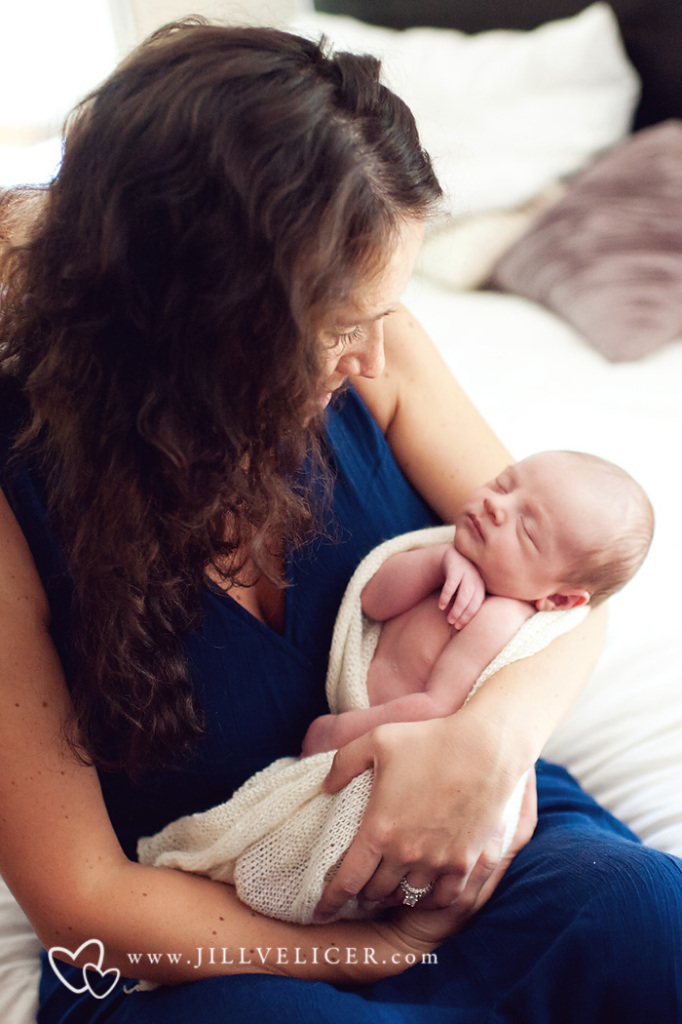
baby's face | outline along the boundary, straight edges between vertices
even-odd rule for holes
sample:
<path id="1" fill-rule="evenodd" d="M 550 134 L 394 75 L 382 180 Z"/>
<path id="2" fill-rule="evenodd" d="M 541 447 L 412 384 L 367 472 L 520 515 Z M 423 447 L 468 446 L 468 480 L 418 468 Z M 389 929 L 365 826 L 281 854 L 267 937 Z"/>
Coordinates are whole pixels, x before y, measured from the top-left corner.
<path id="1" fill-rule="evenodd" d="M 496 478 L 472 494 L 456 519 L 455 548 L 477 565 L 490 593 L 534 602 L 561 591 L 568 567 L 574 563 L 590 542 L 590 534 L 604 529 L 604 513 L 592 492 L 589 480 L 576 471 L 573 463 L 560 453 L 540 453 L 509 467 Z"/>

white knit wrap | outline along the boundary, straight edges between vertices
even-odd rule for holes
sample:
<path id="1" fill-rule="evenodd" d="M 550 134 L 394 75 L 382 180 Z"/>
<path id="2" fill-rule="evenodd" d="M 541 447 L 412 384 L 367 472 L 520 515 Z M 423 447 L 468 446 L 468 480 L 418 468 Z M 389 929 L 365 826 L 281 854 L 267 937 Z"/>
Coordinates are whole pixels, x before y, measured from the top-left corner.
<path id="1" fill-rule="evenodd" d="M 309 924 L 324 887 L 352 841 L 364 813 L 372 785 L 371 769 L 354 779 L 338 795 L 321 793 L 321 785 L 331 766 L 333 751 L 302 758 L 282 757 L 246 781 L 228 801 L 207 811 L 175 820 L 155 836 L 139 840 L 138 853 L 141 863 L 167 866 L 197 873 L 234 885 L 241 900 L 263 914 L 290 921 Z M 446 526 L 417 531 L 391 539 L 373 550 L 359 565 L 350 582 L 340 607 L 332 639 L 326 687 L 330 709 L 335 713 L 369 706 L 366 685 L 367 671 L 382 627 L 361 613 L 360 591 L 385 559 L 396 552 L 454 538 L 454 527 Z M 530 618 L 480 676 L 469 695 L 500 667 L 535 653 L 582 620 L 587 609 L 579 608 L 558 612 L 539 612 Z M 507 806 L 504 817 L 507 838 L 511 838 L 519 811 L 525 779 L 521 780 Z M 354 899 L 345 905 L 338 917 L 358 917 L 363 913 Z"/>

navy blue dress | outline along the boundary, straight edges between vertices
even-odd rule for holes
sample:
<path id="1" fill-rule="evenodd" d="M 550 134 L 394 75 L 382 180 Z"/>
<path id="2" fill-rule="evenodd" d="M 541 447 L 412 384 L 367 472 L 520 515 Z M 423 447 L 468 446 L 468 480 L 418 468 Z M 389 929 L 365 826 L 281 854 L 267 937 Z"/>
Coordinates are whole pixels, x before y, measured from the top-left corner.
<path id="1" fill-rule="evenodd" d="M 437 963 L 418 964 L 399 976 L 351 991 L 324 984 L 264 975 L 233 975 L 150 992 L 125 994 L 123 982 L 104 999 L 70 993 L 45 964 L 41 989 L 40 1024 L 70 1024 L 106 1021 L 116 1024 L 226 1024 L 372 1022 L 544 1024 L 682 1020 L 682 862 L 647 848 L 589 798 L 561 768 L 541 763 L 538 767 L 540 821 L 532 842 L 518 855 L 492 898 L 467 929 L 437 950 Z M 229 597 L 205 590 L 203 626 L 185 642 L 195 687 L 205 713 L 207 730 L 188 769 L 149 775 L 134 785 L 118 774 L 101 774 L 103 789 L 114 827 L 127 853 L 133 857 L 138 836 L 153 833 L 180 815 L 205 809 L 224 800 L 253 773 L 280 756 L 298 754 L 308 722 L 323 711 L 326 661 L 336 610 L 353 569 L 372 547 L 393 535 L 437 522 L 434 514 L 400 473 L 382 436 L 356 393 L 350 390 L 328 414 L 326 435 L 334 474 L 334 491 L 325 532 L 288 559 L 284 634 L 274 633 Z M 8 400 L 0 414 L 0 465 L 3 486 L 30 546 L 54 612 L 52 635 L 68 667 L 68 577 L 46 521 L 39 476 L 22 463 L 7 466 L 7 454 L 17 415 Z"/>

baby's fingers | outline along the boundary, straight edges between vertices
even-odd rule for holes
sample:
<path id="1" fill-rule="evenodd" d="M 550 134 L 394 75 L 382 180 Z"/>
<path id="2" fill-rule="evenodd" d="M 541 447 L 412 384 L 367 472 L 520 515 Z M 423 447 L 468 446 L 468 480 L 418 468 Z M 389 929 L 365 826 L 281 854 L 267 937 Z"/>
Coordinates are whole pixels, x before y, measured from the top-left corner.
<path id="1" fill-rule="evenodd" d="M 467 578 L 463 579 L 455 600 L 447 616 L 447 621 L 457 630 L 463 629 L 473 618 L 480 608 L 485 596 L 485 587 L 479 577 L 473 579 Z"/>
<path id="2" fill-rule="evenodd" d="M 438 604 L 441 611 L 443 611 L 447 608 L 461 583 L 461 577 L 448 576 L 441 590 Z"/>

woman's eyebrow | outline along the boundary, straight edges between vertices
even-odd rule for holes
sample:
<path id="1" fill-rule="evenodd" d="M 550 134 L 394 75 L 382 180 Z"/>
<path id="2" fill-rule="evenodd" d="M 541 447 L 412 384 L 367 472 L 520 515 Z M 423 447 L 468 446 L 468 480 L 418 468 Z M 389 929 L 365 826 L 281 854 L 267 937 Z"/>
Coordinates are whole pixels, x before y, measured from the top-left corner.
<path id="1" fill-rule="evenodd" d="M 337 327 L 341 327 L 360 326 L 378 321 L 395 312 L 398 306 L 393 306 L 374 315 L 368 316 L 359 315 L 355 317 L 344 318 L 343 320 L 339 319 L 335 322 Z"/>

